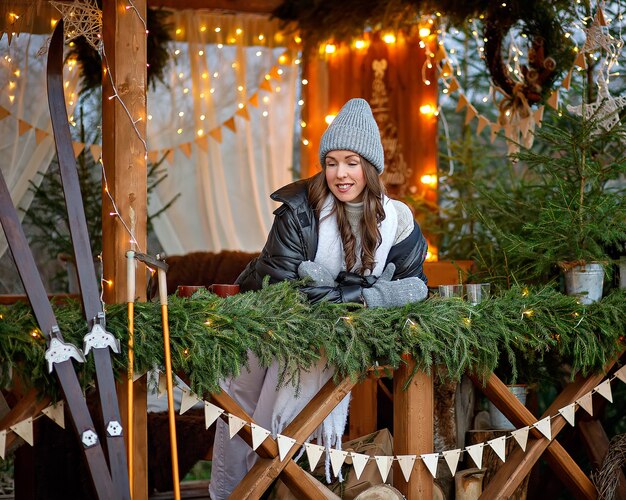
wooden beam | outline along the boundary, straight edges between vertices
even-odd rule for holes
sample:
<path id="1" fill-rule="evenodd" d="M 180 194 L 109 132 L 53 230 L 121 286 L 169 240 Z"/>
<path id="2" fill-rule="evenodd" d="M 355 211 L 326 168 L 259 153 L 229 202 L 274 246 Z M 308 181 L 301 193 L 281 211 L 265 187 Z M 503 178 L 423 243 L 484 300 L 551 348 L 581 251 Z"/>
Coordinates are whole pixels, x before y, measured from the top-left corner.
<path id="1" fill-rule="evenodd" d="M 394 454 L 399 455 L 432 453 L 434 444 L 434 393 L 432 376 L 420 371 L 415 374 L 405 391 L 404 387 L 415 367 L 415 361 L 411 358 L 406 358 L 406 363 L 394 372 L 393 385 Z M 427 499 L 433 498 L 433 477 L 421 460 L 417 460 L 409 482 L 405 481 L 398 462 L 394 462 L 393 481 L 394 485 L 408 500 Z"/>
<path id="2" fill-rule="evenodd" d="M 503 498 L 512 495 L 542 454 L 547 450 L 546 460 L 562 481 L 574 494 L 577 498 L 595 498 L 597 493 L 593 484 L 560 444 L 555 440 L 549 441 L 541 436 L 535 428 L 530 430 L 533 437 L 529 442 L 525 453 L 519 448 L 513 452 L 484 491 L 481 498 Z M 503 413 L 517 428 L 534 424 L 538 419 L 512 395 L 506 386 L 499 378 L 492 374 L 484 388 L 477 377 L 471 376 L 476 385 Z M 574 401 L 591 390 L 604 378 L 603 373 L 586 378 L 578 377 L 564 389 L 545 412 L 542 418 L 549 415 L 554 417 L 551 421 L 551 430 L 553 438 L 562 430 L 566 423 L 564 418 L 557 413 L 559 409 Z"/>
<path id="3" fill-rule="evenodd" d="M 378 379 L 368 377 L 353 388 L 350 405 L 349 425 L 348 440 L 352 440 L 365 435 L 375 432 L 377 429 L 377 399 Z"/>
<path id="4" fill-rule="evenodd" d="M 166 8 L 178 10 L 193 9 L 203 9 L 253 13 L 264 14 L 271 14 L 282 2 L 282 0 L 149 0 L 148 3 L 150 8 Z"/>
<path id="5" fill-rule="evenodd" d="M 146 137 L 146 104 L 147 64 L 145 27 L 140 17 L 146 20 L 146 0 L 134 0 L 135 9 L 127 9 L 128 2 L 124 0 L 103 1 L 103 39 L 106 57 L 103 62 L 102 121 L 103 160 L 109 192 L 115 201 L 120 215 L 134 234 L 138 248 L 145 252 L 147 247 L 147 168 L 146 153 L 143 141 Z M 126 303 L 126 252 L 131 249 L 131 238 L 119 218 L 111 215 L 115 210 L 103 187 L 103 248 L 104 300 L 108 303 Z M 147 392 L 144 377 L 134 384 L 134 468 L 132 492 L 132 498 L 148 498 L 147 449 Z M 128 437 L 127 408 L 124 397 L 128 390 L 126 381 L 117 385 L 123 426 Z M 145 270 L 140 265 L 136 278 L 136 288 L 139 300 L 145 300 L 146 278 Z M 124 102 L 123 107 L 115 95 Z"/>
<path id="6" fill-rule="evenodd" d="M 348 377 L 336 385 L 331 378 L 285 429 L 281 434 L 294 438 L 298 442 L 304 442 L 348 393 L 355 384 Z M 298 449 L 295 445 L 287 454 L 282 462 L 278 456 L 258 460 L 252 468 L 232 493 L 230 498 L 259 498 L 283 470 L 286 474 L 299 474 L 304 472 L 291 459 Z M 306 474 L 302 474 L 296 482 L 286 483 L 293 485 L 300 482 L 299 499 L 304 493 L 306 498 L 325 498 L 319 489 L 311 485 L 307 487 L 308 480 Z"/>

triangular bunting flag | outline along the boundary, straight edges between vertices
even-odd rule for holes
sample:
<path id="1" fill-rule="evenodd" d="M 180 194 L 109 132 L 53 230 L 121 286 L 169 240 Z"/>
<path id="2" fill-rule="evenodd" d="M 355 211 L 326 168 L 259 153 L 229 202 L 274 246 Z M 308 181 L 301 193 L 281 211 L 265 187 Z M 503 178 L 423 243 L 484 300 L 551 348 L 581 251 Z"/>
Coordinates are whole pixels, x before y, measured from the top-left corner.
<path id="1" fill-rule="evenodd" d="M 611 403 L 613 403 L 612 393 L 611 388 L 610 381 L 611 380 L 607 379 L 593 389 L 600 394 Z"/>
<path id="2" fill-rule="evenodd" d="M 10 115 L 10 112 L 6 109 L 4 107 L 0 106 L 0 121 L 9 115 Z"/>
<path id="3" fill-rule="evenodd" d="M 438 453 L 434 453 L 430 454 L 422 454 L 421 457 L 424 463 L 434 478 L 436 478 L 437 468 L 438 463 L 439 455 Z"/>
<path id="4" fill-rule="evenodd" d="M 467 445 L 466 450 L 476 465 L 477 468 L 482 468 L 483 444 L 484 443 L 479 443 L 479 444 L 468 446 Z"/>
<path id="5" fill-rule="evenodd" d="M 459 449 L 445 451 L 443 451 L 442 454 L 451 472 L 452 477 L 454 477 L 458 464 L 460 457 L 461 450 Z"/>
<path id="6" fill-rule="evenodd" d="M 36 128 L 35 129 L 35 136 L 36 144 L 38 145 L 49 135 L 46 131 Z"/>
<path id="7" fill-rule="evenodd" d="M 587 69 L 587 65 L 585 55 L 583 51 L 579 52 L 573 64 L 583 69 Z"/>
<path id="8" fill-rule="evenodd" d="M 626 365 L 615 372 L 615 376 L 620 380 L 625 383 L 626 383 Z"/>
<path id="9" fill-rule="evenodd" d="M 450 84 L 448 88 L 449 93 L 451 93 L 459 89 L 459 83 L 457 79 L 453 77 L 450 82 Z"/>
<path id="10" fill-rule="evenodd" d="M 215 405 L 209 402 L 205 402 L 205 428 L 207 429 L 218 419 L 223 412 L 223 410 Z"/>
<path id="11" fill-rule="evenodd" d="M 242 429 L 246 422 L 242 419 L 232 414 L 228 414 L 229 435 L 231 439 Z"/>
<path id="12" fill-rule="evenodd" d="M 603 11 L 601 7 L 598 7 L 598 9 L 595 16 L 595 21 L 601 26 L 607 26 L 607 24 Z"/>
<path id="13" fill-rule="evenodd" d="M 0 457 L 4 460 L 5 458 L 5 454 L 6 450 L 5 451 L 6 445 L 6 433 L 7 433 L 6 429 L 4 429 L 0 431 Z"/>
<path id="14" fill-rule="evenodd" d="M 43 409 L 42 413 L 49 417 L 53 421 L 62 428 L 65 429 L 64 420 L 64 401 L 60 401 L 55 404 L 49 406 Z"/>
<path id="15" fill-rule="evenodd" d="M 231 119 L 226 120 L 223 124 L 225 127 L 229 128 L 232 132 L 236 132 L 236 127 L 234 117 L 229 118 Z"/>
<path id="16" fill-rule="evenodd" d="M 273 91 L 270 83 L 269 80 L 264 79 L 260 85 L 259 84 L 259 89 L 261 90 L 265 90 L 269 92 Z"/>
<path id="17" fill-rule="evenodd" d="M 150 151 L 148 154 L 148 161 L 153 164 L 157 163 L 158 161 L 159 154 L 158 150 L 154 150 L 156 151 Z"/>
<path id="18" fill-rule="evenodd" d="M 526 116 L 526 118 L 521 119 L 519 123 L 519 127 L 522 135 L 522 137 L 524 137 L 528 134 L 530 122 L 530 118 Z"/>
<path id="19" fill-rule="evenodd" d="M 441 70 L 441 74 L 444 78 L 448 78 L 453 72 L 453 68 L 452 67 L 448 61 L 446 61 L 442 67 Z"/>
<path id="20" fill-rule="evenodd" d="M 483 115 L 479 115 L 478 117 L 477 134 L 480 134 L 483 130 L 489 123 L 489 120 L 484 116 Z"/>
<path id="21" fill-rule="evenodd" d="M 203 151 L 208 153 L 208 138 L 206 137 L 201 137 L 196 140 L 196 141 L 197 146 Z M 219 130 L 221 129 L 216 129 Z"/>
<path id="22" fill-rule="evenodd" d="M 537 126 L 541 126 L 541 123 L 543 119 L 544 107 L 545 106 L 540 106 L 540 107 L 536 109 L 533 113 L 534 120 Z"/>
<path id="23" fill-rule="evenodd" d="M 187 142 L 186 143 L 182 143 L 179 147 L 186 157 L 190 159 L 192 152 L 191 142 Z"/>
<path id="24" fill-rule="evenodd" d="M 30 124 L 24 121 L 25 120 L 18 119 L 18 135 L 21 136 L 31 129 L 32 128 L 33 128 Z"/>
<path id="25" fill-rule="evenodd" d="M 400 468 L 407 483 L 410 479 L 417 456 L 415 455 L 398 455 L 397 457 Z"/>
<path id="26" fill-rule="evenodd" d="M 282 462 L 286 456 L 296 442 L 294 438 L 293 438 L 279 434 L 277 436 L 277 440 L 279 451 L 279 457 Z"/>
<path id="27" fill-rule="evenodd" d="M 558 105 L 559 93 L 558 89 L 555 89 L 550 96 L 547 101 L 547 104 L 553 108 L 554 110 L 558 109 Z"/>
<path id="28" fill-rule="evenodd" d="M 551 420 L 550 416 L 549 416 L 540 420 L 534 424 L 534 427 L 538 429 L 548 440 L 551 440 Z"/>
<path id="29" fill-rule="evenodd" d="M 506 436 L 502 436 L 488 441 L 487 442 L 494 451 L 503 462 L 505 462 Z"/>
<path id="30" fill-rule="evenodd" d="M 530 428 L 527 426 L 520 429 L 510 432 L 523 451 L 527 450 L 526 449 L 528 438 Z"/>
<path id="31" fill-rule="evenodd" d="M 492 143 L 494 142 L 498 132 L 500 131 L 501 127 L 500 125 L 496 123 L 492 123 L 491 126 L 490 142 Z"/>
<path id="32" fill-rule="evenodd" d="M 243 108 L 239 109 L 236 113 L 236 115 L 240 116 L 246 120 L 250 121 L 250 116 L 247 107 L 244 106 Z"/>
<path id="33" fill-rule="evenodd" d="M 382 478 L 383 483 L 385 483 L 392 466 L 393 462 L 393 456 L 375 456 L 376 463 Z"/>
<path id="34" fill-rule="evenodd" d="M 163 372 L 159 372 L 159 379 L 158 386 L 157 399 L 167 393 L 167 380 L 166 376 Z"/>
<path id="35" fill-rule="evenodd" d="M 593 408 L 592 393 L 590 392 L 577 399 L 576 403 L 581 407 L 591 416 L 593 416 Z"/>
<path id="36" fill-rule="evenodd" d="M 32 446 L 34 445 L 33 436 L 33 422 L 32 417 L 30 417 L 10 427 L 14 432 Z"/>
<path id="37" fill-rule="evenodd" d="M 221 127 L 219 127 L 209 131 L 209 135 L 219 143 L 221 144 L 222 140 L 222 134 Z"/>
<path id="38" fill-rule="evenodd" d="M 464 94 L 460 94 L 456 109 L 456 113 L 460 111 L 466 106 L 468 102 Z"/>
<path id="39" fill-rule="evenodd" d="M 252 449 L 255 450 L 263 443 L 267 437 L 271 434 L 270 431 L 254 423 L 251 423 L 252 443 Z"/>
<path id="40" fill-rule="evenodd" d="M 468 104 L 465 119 L 465 125 L 469 124 L 472 120 L 476 117 L 477 113 L 476 109 L 470 104 Z"/>
<path id="41" fill-rule="evenodd" d="M 329 451 L 330 455 L 330 460 L 332 468 L 333 474 L 336 478 L 338 476 L 342 466 L 349 453 L 342 450 L 332 449 L 332 447 Z"/>
<path id="42" fill-rule="evenodd" d="M 364 469 L 367 464 L 370 457 L 368 455 L 351 452 L 351 456 L 352 462 L 357 480 L 359 479 Z"/>
<path id="43" fill-rule="evenodd" d="M 186 389 L 182 389 L 182 396 L 180 406 L 180 410 L 179 414 L 182 415 L 196 404 L 199 400 L 197 396 L 190 391 Z"/>
<path id="44" fill-rule="evenodd" d="M 74 155 L 76 157 L 78 157 L 83 150 L 85 146 L 85 144 L 80 142 L 73 142 L 72 145 L 73 145 Z"/>
<path id="45" fill-rule="evenodd" d="M 96 144 L 92 144 L 90 147 L 90 151 L 95 162 L 96 161 L 97 162 L 101 156 L 102 153 L 102 149 L 100 145 Z"/>
<path id="46" fill-rule="evenodd" d="M 565 420 L 572 426 L 575 426 L 575 403 L 572 403 L 558 410 L 558 413 L 562 415 Z"/>
<path id="47" fill-rule="evenodd" d="M 167 162 L 171 165 L 174 165 L 174 160 L 175 154 L 174 149 L 168 149 L 163 151 Z"/>
<path id="48" fill-rule="evenodd" d="M 250 104 L 251 105 L 255 107 L 258 107 L 259 102 L 258 101 L 258 94 L 256 91 L 248 101 Z"/>
<path id="49" fill-rule="evenodd" d="M 313 472 L 318 463 L 320 458 L 324 451 L 324 447 L 322 446 L 310 443 L 305 443 L 304 445 L 311 472 Z"/>
<path id="50" fill-rule="evenodd" d="M 570 70 L 566 75 L 563 80 L 561 84 L 561 87 L 567 90 L 569 90 L 571 82 L 572 70 Z"/>

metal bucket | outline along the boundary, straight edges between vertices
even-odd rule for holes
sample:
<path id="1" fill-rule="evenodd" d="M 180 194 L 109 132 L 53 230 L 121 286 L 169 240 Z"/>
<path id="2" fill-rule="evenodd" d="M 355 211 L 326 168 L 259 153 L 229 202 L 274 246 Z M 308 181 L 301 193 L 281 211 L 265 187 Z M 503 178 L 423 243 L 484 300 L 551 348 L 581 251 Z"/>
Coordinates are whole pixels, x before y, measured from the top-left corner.
<path id="1" fill-rule="evenodd" d="M 489 405 L 489 414 L 492 428 L 499 430 L 514 430 L 515 426 L 506 418 L 494 404 L 490 400 Z M 519 385 L 511 385 L 507 386 L 508 389 L 524 406 L 526 402 L 527 386 L 521 384 Z"/>
<path id="2" fill-rule="evenodd" d="M 602 295 L 604 276 L 604 270 L 602 264 L 596 263 L 591 263 L 581 266 L 576 266 L 564 272 L 566 294 L 579 297 L 581 304 L 590 304 L 596 302 L 601 299 Z"/>

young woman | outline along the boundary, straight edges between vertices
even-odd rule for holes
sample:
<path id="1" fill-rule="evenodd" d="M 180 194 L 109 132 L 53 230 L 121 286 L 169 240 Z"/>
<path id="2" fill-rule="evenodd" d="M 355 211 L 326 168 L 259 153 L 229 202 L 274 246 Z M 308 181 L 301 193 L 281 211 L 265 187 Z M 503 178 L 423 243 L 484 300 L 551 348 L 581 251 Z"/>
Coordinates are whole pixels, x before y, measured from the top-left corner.
<path id="1" fill-rule="evenodd" d="M 368 103 L 362 99 L 352 99 L 346 103 L 322 136 L 319 155 L 323 171 L 311 178 L 295 182 L 276 191 L 271 197 L 283 205 L 275 211 L 275 221 L 260 256 L 250 263 L 238 279 L 242 291 L 261 289 L 264 277 L 269 276 L 270 283 L 309 277 L 313 282 L 301 289 L 313 303 L 324 300 L 362 304 L 368 307 L 398 306 L 425 299 L 427 291 L 423 265 L 427 249 L 426 242 L 408 207 L 401 202 L 387 198 L 380 176 L 384 168 L 384 155 L 379 130 Z M 250 371 L 224 382 L 222 386 L 258 424 L 275 434 L 283 430 L 333 374 L 323 359 L 301 376 L 299 396 L 291 386 L 278 389 L 278 367 L 261 368 L 253 354 L 249 354 Z M 214 459 L 210 489 L 211 498 L 227 498 L 257 458 L 255 454 L 238 436 L 229 441 L 227 425 L 218 419 L 213 455 Z M 348 395 L 324 422 L 318 434 L 327 446 L 340 446 L 350 400 Z"/>

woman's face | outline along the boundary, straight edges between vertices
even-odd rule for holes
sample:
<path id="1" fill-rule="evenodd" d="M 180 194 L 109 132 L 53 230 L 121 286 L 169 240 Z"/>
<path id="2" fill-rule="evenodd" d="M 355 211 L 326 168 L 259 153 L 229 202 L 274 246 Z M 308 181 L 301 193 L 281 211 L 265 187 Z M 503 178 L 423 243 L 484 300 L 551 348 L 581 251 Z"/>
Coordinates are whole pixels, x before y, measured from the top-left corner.
<path id="1" fill-rule="evenodd" d="M 328 152 L 325 159 L 325 176 L 327 184 L 331 192 L 339 201 L 346 202 L 360 202 L 363 197 L 363 192 L 366 185 L 366 181 L 360 156 L 352 151 L 342 150 L 337 150 Z"/>

